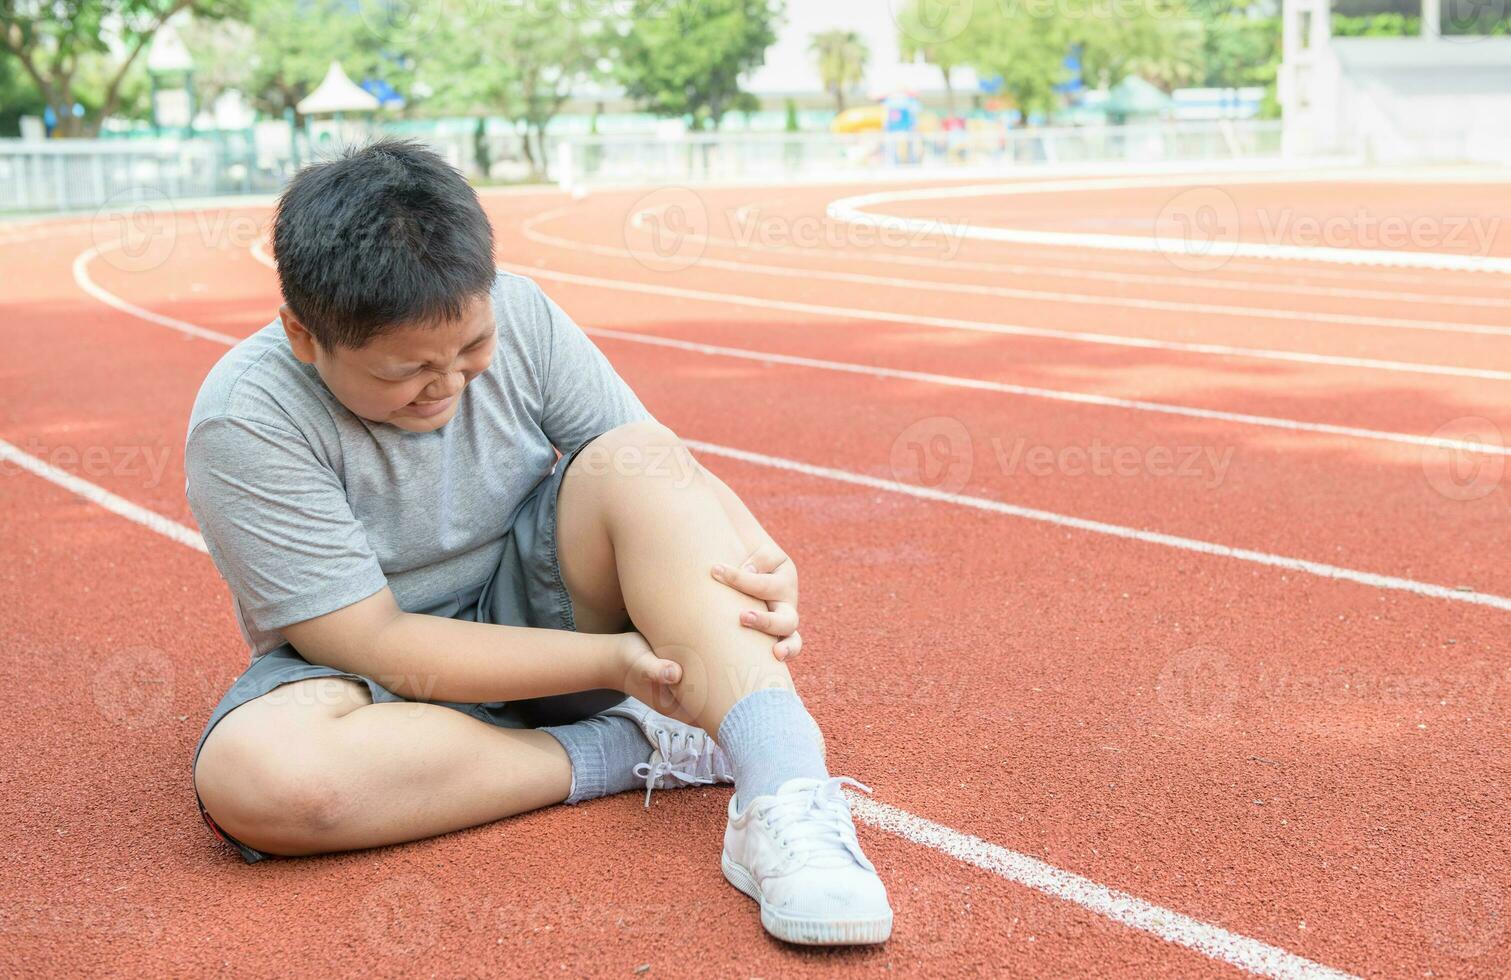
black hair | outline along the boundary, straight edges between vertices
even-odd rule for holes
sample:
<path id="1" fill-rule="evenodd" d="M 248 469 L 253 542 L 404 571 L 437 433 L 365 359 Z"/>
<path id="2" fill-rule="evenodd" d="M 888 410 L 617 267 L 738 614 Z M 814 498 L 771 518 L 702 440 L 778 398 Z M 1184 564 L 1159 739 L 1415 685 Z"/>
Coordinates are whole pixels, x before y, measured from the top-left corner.
<path id="1" fill-rule="evenodd" d="M 407 140 L 383 138 L 300 170 L 280 196 L 274 221 L 273 249 L 284 301 L 323 348 L 359 348 L 389 329 L 420 323 L 459 320 L 471 300 L 490 291 L 495 278 L 493 231 L 473 189 L 462 174 L 425 146 Z"/>

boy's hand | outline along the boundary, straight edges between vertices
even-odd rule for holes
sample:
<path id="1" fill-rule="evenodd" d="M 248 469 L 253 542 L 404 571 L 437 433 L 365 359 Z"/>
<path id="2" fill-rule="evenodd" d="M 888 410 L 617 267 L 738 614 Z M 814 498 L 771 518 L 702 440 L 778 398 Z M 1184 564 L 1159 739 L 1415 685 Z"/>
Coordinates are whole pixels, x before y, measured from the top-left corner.
<path id="1" fill-rule="evenodd" d="M 802 640 L 798 630 L 798 578 L 795 563 L 773 543 L 758 548 L 738 569 L 722 564 L 713 566 L 712 573 L 716 579 L 746 595 L 766 603 L 767 612 L 747 611 L 740 616 L 742 625 L 778 638 L 772 652 L 780 662 L 796 656 L 802 651 Z"/>
<path id="2" fill-rule="evenodd" d="M 684 710 L 674 690 L 674 685 L 682 680 L 683 672 L 678 663 L 658 656 L 639 632 L 628 632 L 612 636 L 612 662 L 604 682 L 605 686 L 625 693 L 649 705 L 657 711 L 690 724 L 696 724 L 695 720 Z"/>

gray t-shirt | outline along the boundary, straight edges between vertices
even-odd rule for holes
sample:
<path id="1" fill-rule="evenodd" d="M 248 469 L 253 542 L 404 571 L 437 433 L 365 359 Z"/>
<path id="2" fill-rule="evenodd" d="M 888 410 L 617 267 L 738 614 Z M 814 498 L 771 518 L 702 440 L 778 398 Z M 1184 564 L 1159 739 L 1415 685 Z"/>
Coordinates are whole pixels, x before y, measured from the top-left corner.
<path id="1" fill-rule="evenodd" d="M 531 280 L 500 271 L 491 290 L 499 341 L 491 365 L 467 385 L 453 419 L 435 432 L 413 433 L 356 417 L 334 398 L 313 368 L 294 358 L 278 319 L 237 345 L 213 367 L 194 402 L 186 448 L 187 496 L 211 555 L 229 586 L 239 622 L 255 658 L 284 643 L 281 628 L 343 608 L 390 586 L 401 609 L 454 616 L 492 574 L 502 554 L 502 539 L 519 504 L 552 467 L 557 456 L 618 425 L 651 417 L 580 328 Z"/>

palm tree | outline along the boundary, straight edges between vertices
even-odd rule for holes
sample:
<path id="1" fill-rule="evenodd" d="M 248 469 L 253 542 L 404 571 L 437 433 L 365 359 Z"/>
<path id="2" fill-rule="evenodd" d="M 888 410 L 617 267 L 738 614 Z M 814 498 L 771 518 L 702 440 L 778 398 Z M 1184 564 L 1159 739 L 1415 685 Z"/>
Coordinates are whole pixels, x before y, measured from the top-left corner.
<path id="1" fill-rule="evenodd" d="M 819 74 L 825 89 L 833 92 L 836 100 L 837 111 L 843 112 L 845 108 L 845 90 L 859 84 L 863 79 L 870 50 L 857 32 L 834 29 L 814 34 L 811 39 L 810 51 L 816 55 Z"/>

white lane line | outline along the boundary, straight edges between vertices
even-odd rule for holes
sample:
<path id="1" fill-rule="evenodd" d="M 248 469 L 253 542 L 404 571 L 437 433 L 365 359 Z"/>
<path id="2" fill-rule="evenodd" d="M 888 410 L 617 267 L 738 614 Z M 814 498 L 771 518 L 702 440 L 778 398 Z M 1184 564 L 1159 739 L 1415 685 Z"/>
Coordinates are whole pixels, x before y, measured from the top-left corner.
<path id="1" fill-rule="evenodd" d="M 1124 925 L 1260 975 L 1289 978 L 1347 978 L 1347 974 L 1250 938 L 1156 905 L 1029 857 L 891 806 L 851 794 L 857 817 L 875 828 L 936 851 L 1053 898 L 1063 900 Z M 200 533 L 42 461 L 0 439 L 0 459 L 7 460 L 118 515 L 198 551 L 207 552 Z"/>
<path id="2" fill-rule="evenodd" d="M 1223 256 L 1383 267 L 1511 274 L 1511 258 L 1477 255 L 1356 248 L 1320 247 L 1221 240 L 1216 243 L 1184 237 L 1159 238 L 1146 236 L 1054 232 L 991 226 L 962 226 L 954 233 L 985 241 L 1126 251 L 1168 255 L 1173 252 L 1203 257 L 1210 257 L 1215 243 Z M 863 209 L 885 204 L 970 197 L 997 197 L 1023 194 L 1177 186 L 1202 186 L 1201 178 L 1183 177 L 1132 177 L 1093 181 L 1050 181 L 978 185 L 877 192 L 838 199 L 827 206 L 826 214 L 836 220 L 900 230 L 928 232 L 940 228 L 939 221 L 873 213 Z M 1236 186 L 1259 183 L 1315 182 L 1321 176 L 1314 174 L 1227 177 L 1222 183 Z"/>
<path id="3" fill-rule="evenodd" d="M 1028 337 L 1067 342 L 1261 360 L 1500 381 L 1511 381 L 1511 371 L 1425 364 L 1200 343 L 1188 343 L 988 322 L 955 318 L 894 313 L 887 311 L 771 299 L 741 294 L 690 289 L 568 273 L 529 266 L 501 263 L 499 267 L 532 277 L 646 294 L 806 314 L 855 321 L 870 321 Z"/>
<path id="4" fill-rule="evenodd" d="M 600 327 L 584 327 L 585 332 L 593 336 L 637 344 L 675 349 L 707 355 L 860 375 L 884 379 L 892 379 L 1125 410 L 1139 411 L 1295 431 L 1380 441 L 1445 450 L 1511 456 L 1511 445 L 1452 439 L 1238 413 L 1020 385 L 956 376 L 881 367 L 722 346 Z"/>
<path id="5" fill-rule="evenodd" d="M 1035 509 L 991 499 L 955 493 L 749 451 L 684 439 L 689 446 L 704 452 L 757 465 L 981 511 L 1184 551 L 1252 563 L 1332 580 L 1346 581 L 1384 590 L 1404 592 L 1435 599 L 1484 606 L 1511 613 L 1511 597 L 1470 591 L 1398 577 L 1373 573 L 1302 559 Z"/>
<path id="6" fill-rule="evenodd" d="M 909 496 L 1129 540 L 1292 571 L 1327 579 L 1347 581 L 1385 590 L 1406 592 L 1426 597 L 1511 611 L 1511 598 L 1341 567 L 1314 561 L 1280 555 L 1019 506 L 992 499 L 945 492 L 934 489 L 732 448 L 684 439 L 690 446 L 710 453 L 758 465 Z M 542 270 L 514 267 L 524 275 L 541 274 Z"/>
<path id="7" fill-rule="evenodd" d="M 72 268 L 74 280 L 81 290 L 106 305 L 135 317 L 188 335 L 229 345 L 237 343 L 239 338 L 157 313 L 132 304 L 95 283 L 88 271 L 89 264 L 98 256 L 119 249 L 120 243 L 108 243 L 102 246 L 93 246 L 83 251 L 75 258 Z"/>
<path id="8" fill-rule="evenodd" d="M 1046 863 L 852 792 L 849 796 L 853 813 L 865 823 L 1052 897 L 1071 902 L 1114 921 L 1258 975 L 1291 980 L 1341 980 L 1351 975 L 1276 947 L 1172 911 Z"/>
<path id="9" fill-rule="evenodd" d="M 685 350 L 702 354 L 911 381 L 1126 410 L 1141 411 L 1295 431 L 1389 442 L 1438 449 L 1489 454 L 1511 455 L 1511 446 L 1394 432 L 1184 406 L 996 382 L 954 376 L 879 367 L 684 341 L 652 335 L 595 327 L 586 329 L 587 333 L 633 343 Z M 271 267 L 272 261 L 259 244 L 253 244 L 253 255 Z M 540 269 L 525 274 L 540 275 Z"/>
<path id="10" fill-rule="evenodd" d="M 821 249 L 798 244 L 767 244 L 712 235 L 689 237 L 703 237 L 710 244 L 739 251 L 751 251 L 790 255 L 807 260 L 840 258 L 872 263 L 1026 276 L 1038 276 L 1090 281 L 1225 291 L 1282 291 L 1288 294 L 1331 298 L 1379 300 L 1390 302 L 1492 308 L 1511 314 L 1511 302 L 1504 298 L 1443 295 L 1286 282 L 1277 284 L 1271 276 L 1279 270 L 1272 263 L 1255 270 L 1267 278 L 1255 279 L 1229 279 L 1167 274 L 1110 271 L 1102 268 L 964 260 L 958 257 L 947 259 L 926 255 L 912 255 L 825 246 Z M 759 224 L 759 207 L 748 205 L 738 210 L 748 215 L 755 212 Z M 1444 284 L 1439 280 L 1410 280 L 1437 287 Z M 540 215 L 522 226 L 533 228 Z"/>
<path id="11" fill-rule="evenodd" d="M 718 259 L 704 256 L 697 259 L 696 266 L 803 280 L 819 279 L 883 287 L 1063 303 L 1284 321 L 1288 323 L 1326 323 L 1354 326 L 1511 337 L 1511 327 L 1447 321 L 1433 321 L 1280 309 L 1037 290 L 972 283 L 934 281 Z M 541 232 L 535 225 L 541 221 L 571 212 L 571 208 L 557 208 L 521 225 L 521 233 L 534 242 L 567 250 L 609 257 L 654 261 L 660 258 L 654 252 L 581 242 Z M 655 208 L 632 215 L 631 224 L 640 228 L 637 219 Z M 693 239 L 712 240 L 705 236 L 689 236 Z"/>
<path id="12" fill-rule="evenodd" d="M 207 554 L 207 549 L 202 537 L 198 532 L 128 500 L 27 453 L 8 442 L 0 439 L 0 458 L 61 487 L 105 509 L 190 548 Z"/>

